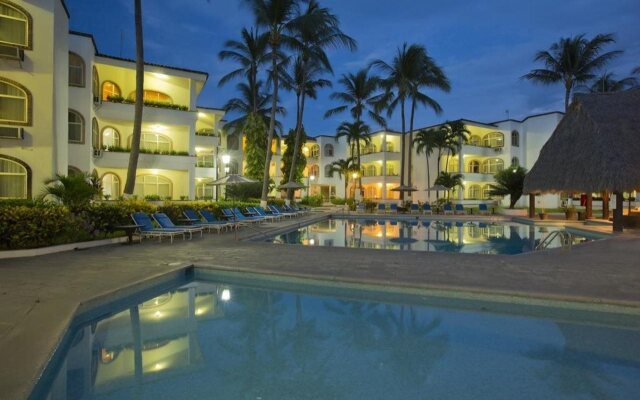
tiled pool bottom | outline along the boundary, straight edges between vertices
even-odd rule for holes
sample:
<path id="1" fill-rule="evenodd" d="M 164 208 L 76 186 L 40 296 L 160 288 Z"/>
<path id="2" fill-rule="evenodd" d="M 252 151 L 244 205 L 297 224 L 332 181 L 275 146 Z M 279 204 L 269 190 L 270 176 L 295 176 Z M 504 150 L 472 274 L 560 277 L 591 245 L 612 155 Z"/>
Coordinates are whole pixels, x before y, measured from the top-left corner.
<path id="1" fill-rule="evenodd" d="M 243 399 L 543 399 L 634 398 L 640 390 L 640 322 L 638 314 L 569 309 L 529 304 L 509 304 L 418 293 L 384 292 L 319 284 L 302 286 L 294 282 L 277 280 L 261 281 L 224 277 L 197 277 L 197 281 L 110 307 L 106 314 L 78 325 L 71 333 L 61 361 L 49 369 L 52 381 L 31 397 L 55 400 L 86 399 L 194 399 L 198 398 Z"/>
<path id="2" fill-rule="evenodd" d="M 534 250 L 539 243 L 555 231 L 564 228 L 520 224 L 511 222 L 455 221 L 448 221 L 409 219 L 352 219 L 330 218 L 273 237 L 268 240 L 275 243 L 294 244 L 309 246 L 319 246 L 436 252 L 499 254 L 519 254 Z M 574 234 L 571 239 L 574 244 L 598 238 Z M 548 248 L 561 247 L 561 237 L 558 236 L 549 242 Z"/>

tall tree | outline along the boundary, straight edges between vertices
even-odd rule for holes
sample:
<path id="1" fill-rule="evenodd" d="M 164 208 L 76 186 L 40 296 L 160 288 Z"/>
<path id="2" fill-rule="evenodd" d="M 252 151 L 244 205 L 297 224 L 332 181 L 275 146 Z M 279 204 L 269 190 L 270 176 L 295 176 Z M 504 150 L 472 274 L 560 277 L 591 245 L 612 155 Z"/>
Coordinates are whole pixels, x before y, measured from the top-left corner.
<path id="1" fill-rule="evenodd" d="M 426 159 L 427 175 L 427 187 L 431 187 L 430 167 L 429 163 L 429 159 L 434 152 L 437 147 L 436 136 L 433 130 L 423 129 L 418 131 L 415 138 L 413 139 L 413 143 L 416 148 L 418 154 L 424 153 Z"/>
<path id="2" fill-rule="evenodd" d="M 142 118 L 144 101 L 143 97 L 144 81 L 144 59 L 143 38 L 142 13 L 141 0 L 134 0 L 134 12 L 136 45 L 136 81 L 133 130 L 126 182 L 123 195 L 128 196 L 132 195 L 134 191 L 140 147 Z"/>
<path id="3" fill-rule="evenodd" d="M 257 81 L 258 92 L 257 103 L 253 104 L 254 99 L 250 85 L 243 82 L 237 84 L 236 87 L 240 94 L 240 97 L 230 99 L 223 107 L 227 113 L 239 113 L 238 117 L 230 121 L 225 124 L 225 130 L 231 134 L 241 134 L 249 116 L 254 113 L 263 120 L 265 126 L 269 126 L 271 117 L 270 110 L 271 96 L 263 93 L 260 89 L 262 85 L 262 81 Z M 284 107 L 278 106 L 276 110 L 277 115 L 283 116 L 287 114 Z M 278 131 L 282 131 L 282 126 L 279 120 L 275 120 L 275 126 Z"/>
<path id="4" fill-rule="evenodd" d="M 458 173 L 459 174 L 452 174 L 443 171 L 439 175 L 435 182 L 436 184 L 444 186 L 448 189 L 447 194 L 447 198 L 450 199 L 451 190 L 457 187 L 464 189 L 463 180 L 463 175 Z"/>
<path id="5" fill-rule="evenodd" d="M 614 73 L 606 72 L 594 79 L 589 85 L 584 85 L 580 87 L 581 90 L 592 93 L 599 93 L 618 92 L 626 90 L 626 89 L 638 86 L 638 80 L 634 77 L 629 77 L 618 80 L 614 78 Z"/>
<path id="6" fill-rule="evenodd" d="M 603 48 L 607 45 L 616 42 L 612 34 L 600 34 L 589 40 L 583 34 L 572 37 L 562 38 L 547 50 L 538 52 L 533 60 L 544 63 L 545 68 L 535 69 L 526 74 L 522 78 L 547 85 L 559 83 L 563 83 L 565 91 L 564 102 L 566 111 L 567 111 L 571 94 L 576 85 L 582 84 L 594 78 L 596 72 L 605 66 L 611 60 L 622 53 L 622 51 L 615 51 L 603 52 Z"/>
<path id="7" fill-rule="evenodd" d="M 355 161 L 355 157 L 350 157 L 346 159 L 339 159 L 335 161 L 331 164 L 331 169 L 332 173 L 338 173 L 339 177 L 344 179 L 344 186 L 345 198 L 348 198 L 347 190 L 349 179 L 349 175 L 355 172 L 359 171 L 358 167 Z"/>
<path id="8" fill-rule="evenodd" d="M 271 63 L 272 97 L 271 117 L 268 130 L 267 141 L 268 144 L 263 179 L 263 185 L 261 197 L 261 206 L 266 207 L 270 180 L 269 171 L 272 155 L 271 144 L 274 136 L 276 116 L 279 98 L 278 92 L 279 88 L 279 73 L 281 66 L 282 58 L 280 54 L 282 47 L 296 47 L 294 39 L 290 36 L 294 25 L 293 20 L 298 7 L 298 0 L 245 0 L 252 10 L 258 27 L 263 27 L 267 30 L 265 34 L 269 43 Z"/>
<path id="9" fill-rule="evenodd" d="M 282 166 L 281 170 L 283 179 L 282 177 L 280 184 L 284 184 L 290 181 L 295 182 L 302 183 L 302 179 L 304 175 L 304 170 L 306 166 L 306 158 L 304 154 L 301 154 L 297 163 L 293 165 L 292 160 L 295 150 L 294 146 L 298 145 L 301 149 L 306 139 L 306 135 L 303 128 L 302 133 L 302 139 L 296 144 L 296 135 L 295 130 L 291 129 L 285 139 L 286 148 L 282 156 Z M 292 178 L 290 173 L 294 168 L 293 176 Z M 299 148 L 297 152 L 301 152 Z"/>
<path id="10" fill-rule="evenodd" d="M 224 45 L 225 49 L 219 52 L 218 56 L 220 60 L 232 60 L 239 64 L 239 67 L 225 75 L 220 79 L 218 85 L 222 86 L 232 80 L 242 77 L 246 78 L 248 85 L 248 90 L 251 96 L 252 112 L 257 114 L 258 110 L 260 91 L 260 83 L 258 77 L 258 70 L 261 64 L 265 62 L 267 45 L 267 37 L 260 34 L 258 30 L 253 28 L 249 30 L 243 28 L 241 32 L 241 40 L 227 40 Z"/>
<path id="11" fill-rule="evenodd" d="M 267 147 L 267 143 L 266 139 L 267 129 L 264 120 L 254 113 L 252 113 L 247 117 L 243 132 L 246 139 L 246 147 L 245 151 L 246 165 L 245 172 L 246 176 L 252 179 L 261 180 L 263 173 L 264 161 L 266 157 Z"/>
<path id="12" fill-rule="evenodd" d="M 510 203 L 509 208 L 513 209 L 518 200 L 522 196 L 524 180 L 527 170 L 520 166 L 507 168 L 495 174 L 494 177 L 496 184 L 490 184 L 490 195 L 495 196 L 503 196 L 510 195 Z"/>
<path id="13" fill-rule="evenodd" d="M 329 110 L 325 114 L 325 118 L 348 111 L 356 122 L 362 122 L 365 115 L 371 120 L 381 127 L 386 127 L 386 121 L 380 114 L 379 110 L 376 109 L 376 104 L 380 97 L 380 78 L 374 75 L 369 74 L 369 68 L 365 68 L 354 73 L 343 74 L 338 83 L 343 87 L 343 91 L 331 93 L 330 99 L 338 101 L 343 104 Z"/>
<path id="14" fill-rule="evenodd" d="M 337 128 L 335 140 L 337 140 L 342 137 L 345 137 L 352 150 L 352 158 L 354 148 L 356 152 L 356 163 L 359 177 L 358 180 L 358 185 L 362 196 L 363 192 L 361 181 L 361 144 L 367 145 L 371 143 L 370 130 L 368 125 L 360 121 L 357 121 L 352 123 L 348 122 L 344 122 Z"/>
<path id="15" fill-rule="evenodd" d="M 440 128 L 445 132 L 449 144 L 446 148 L 447 152 L 447 157 L 445 167 L 448 172 L 449 165 L 449 156 L 453 157 L 457 154 L 460 154 L 462 145 L 468 142 L 468 137 L 471 132 L 467 129 L 462 120 L 458 120 L 454 121 L 446 121 L 444 125 Z M 463 172 L 462 170 L 457 172 Z"/>

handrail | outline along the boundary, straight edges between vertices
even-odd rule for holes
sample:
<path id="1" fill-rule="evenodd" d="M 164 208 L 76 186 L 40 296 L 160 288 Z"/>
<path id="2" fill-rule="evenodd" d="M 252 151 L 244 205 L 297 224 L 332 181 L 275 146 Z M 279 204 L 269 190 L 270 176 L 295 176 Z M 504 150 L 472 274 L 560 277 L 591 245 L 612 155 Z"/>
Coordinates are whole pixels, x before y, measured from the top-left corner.
<path id="1" fill-rule="evenodd" d="M 550 233 L 536 246 L 535 250 L 543 250 L 548 248 L 551 244 L 555 238 L 559 237 L 561 242 L 561 248 L 571 248 L 573 243 L 573 239 L 571 233 L 565 230 L 557 230 Z"/>

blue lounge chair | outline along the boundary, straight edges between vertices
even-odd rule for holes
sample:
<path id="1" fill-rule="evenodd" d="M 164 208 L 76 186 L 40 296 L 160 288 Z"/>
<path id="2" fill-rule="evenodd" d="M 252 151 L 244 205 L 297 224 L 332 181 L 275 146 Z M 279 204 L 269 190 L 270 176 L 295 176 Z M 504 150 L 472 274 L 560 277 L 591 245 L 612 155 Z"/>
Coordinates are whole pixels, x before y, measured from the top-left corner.
<path id="1" fill-rule="evenodd" d="M 398 212 L 398 208 L 397 204 L 393 203 L 390 204 L 389 212 L 393 214 L 397 214 Z"/>
<path id="2" fill-rule="evenodd" d="M 415 203 L 412 203 L 410 206 L 410 212 L 411 214 L 415 213 L 419 213 L 420 211 L 419 205 Z"/>
<path id="3" fill-rule="evenodd" d="M 251 214 L 253 216 L 262 218 L 266 221 L 273 221 L 277 219 L 279 219 L 282 217 L 266 214 L 263 209 L 262 212 L 258 210 L 258 207 L 247 207 L 247 212 L 248 210 Z"/>
<path id="4" fill-rule="evenodd" d="M 216 223 L 229 228 L 234 228 L 236 229 L 241 225 L 236 222 L 220 221 L 211 211 L 204 209 L 200 209 L 198 212 L 203 218 L 207 223 Z"/>
<path id="5" fill-rule="evenodd" d="M 362 213 L 366 212 L 366 208 L 364 203 L 360 202 L 362 203 L 358 203 L 356 207 L 356 212 L 358 213 Z"/>
<path id="6" fill-rule="evenodd" d="M 484 215 L 490 214 L 488 209 L 487 204 L 483 203 L 480 203 L 479 206 L 479 214 Z"/>
<path id="7" fill-rule="evenodd" d="M 220 211 L 222 211 L 223 216 L 229 220 L 234 221 L 238 220 L 236 218 L 236 217 L 230 208 L 224 208 Z"/>
<path id="8" fill-rule="evenodd" d="M 453 209 L 450 203 L 446 203 L 448 204 L 444 204 L 443 208 L 443 212 L 445 215 L 449 214 L 453 215 Z"/>
<path id="9" fill-rule="evenodd" d="M 222 229 L 226 229 L 231 225 L 220 221 L 212 222 L 205 221 L 204 223 L 201 219 L 201 216 L 197 214 L 195 210 L 191 209 L 185 209 L 183 212 L 186 218 L 191 219 L 193 224 L 197 226 L 201 226 L 211 232 L 212 229 L 216 229 L 218 234 L 219 234 Z"/>
<path id="10" fill-rule="evenodd" d="M 466 215 L 466 213 L 467 213 L 462 204 L 456 204 L 455 207 L 455 214 L 459 214 Z"/>
<path id="11" fill-rule="evenodd" d="M 433 212 L 432 209 L 429 203 L 424 203 L 422 206 L 422 213 L 425 214 L 431 214 L 432 216 Z"/>
<path id="12" fill-rule="evenodd" d="M 306 212 L 298 210 L 295 209 L 291 206 L 284 204 L 281 208 L 284 212 L 288 212 L 293 214 L 294 215 L 299 216 L 304 214 Z"/>
<path id="13" fill-rule="evenodd" d="M 138 230 L 141 240 L 145 237 L 158 237 L 161 243 L 163 237 L 169 237 L 172 244 L 174 236 L 181 235 L 184 240 L 186 231 L 179 229 L 168 229 L 158 228 L 154 227 L 151 218 L 146 214 L 142 212 L 135 212 L 130 215 L 135 224 L 141 226 Z"/>
<path id="14" fill-rule="evenodd" d="M 294 215 L 290 213 L 286 213 L 282 212 L 279 208 L 274 205 L 268 205 L 269 210 L 271 211 L 273 215 L 275 215 L 283 217 L 293 218 Z"/>
<path id="15" fill-rule="evenodd" d="M 157 213 L 152 214 L 153 219 L 157 222 L 160 227 L 166 229 L 180 229 L 190 234 L 191 239 L 194 232 L 198 232 L 203 236 L 204 229 L 202 226 L 192 225 L 175 225 L 168 216 L 164 213 L 160 212 L 155 212 Z"/>
<path id="16" fill-rule="evenodd" d="M 239 208 L 233 208 L 231 211 L 238 221 L 244 222 L 259 223 L 266 221 L 264 220 L 266 219 L 260 217 L 246 216 L 241 212 Z"/>
<path id="17" fill-rule="evenodd" d="M 377 209 L 378 213 L 380 213 L 384 214 L 386 210 L 386 205 L 384 203 L 380 203 L 377 205 Z"/>
<path id="18" fill-rule="evenodd" d="M 281 215 L 277 215 L 271 212 L 269 212 L 262 207 L 256 206 L 255 209 L 257 211 L 259 215 L 266 217 L 271 217 L 275 220 L 279 220 L 285 217 Z"/>

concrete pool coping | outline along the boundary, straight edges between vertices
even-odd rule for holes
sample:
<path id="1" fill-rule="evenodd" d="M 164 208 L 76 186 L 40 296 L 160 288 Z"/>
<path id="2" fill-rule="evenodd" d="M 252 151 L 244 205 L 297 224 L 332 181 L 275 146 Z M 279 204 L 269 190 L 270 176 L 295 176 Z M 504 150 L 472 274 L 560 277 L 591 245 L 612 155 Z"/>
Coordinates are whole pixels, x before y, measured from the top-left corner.
<path id="1" fill-rule="evenodd" d="M 519 256 L 478 255 L 379 250 L 274 245 L 270 243 L 234 240 L 234 234 L 230 233 L 170 244 L 149 241 L 141 245 L 126 246 L 118 245 L 16 260 L 0 260 L 0 296 L 3 306 L 0 310 L 0 356 L 12 362 L 12 368 L 0 373 L 0 392 L 8 399 L 26 397 L 80 306 L 100 296 L 107 298 L 115 291 L 126 290 L 133 284 L 145 284 L 149 279 L 182 270 L 185 265 L 271 275 L 321 279 L 337 282 L 371 283 L 385 287 L 410 287 L 512 295 L 640 307 L 640 269 L 635 266 L 640 255 L 640 234 L 631 233 L 574 247 L 572 251 L 552 250 Z M 306 217 L 255 227 L 241 234 L 243 238 L 257 234 L 268 237 L 275 230 L 289 230 L 301 223 L 305 224 L 328 217 L 329 213 L 317 213 Z M 350 217 L 369 216 L 351 213 Z"/>

